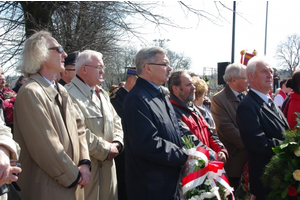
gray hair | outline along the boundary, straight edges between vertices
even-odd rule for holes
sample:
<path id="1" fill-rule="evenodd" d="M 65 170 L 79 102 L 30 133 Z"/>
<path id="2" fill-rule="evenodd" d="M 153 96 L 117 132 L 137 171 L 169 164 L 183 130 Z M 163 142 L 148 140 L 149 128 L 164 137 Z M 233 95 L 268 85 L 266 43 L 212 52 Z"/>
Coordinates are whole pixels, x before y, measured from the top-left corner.
<path id="1" fill-rule="evenodd" d="M 154 46 L 155 47 L 147 47 L 140 50 L 136 55 L 135 62 L 137 70 L 137 74 L 140 75 L 142 72 L 145 65 L 145 64 L 149 63 L 156 62 L 156 54 L 160 53 L 165 54 L 167 54 L 167 51 L 164 49 L 163 48 Z"/>
<path id="2" fill-rule="evenodd" d="M 50 32 L 44 31 L 40 31 L 35 33 L 26 40 L 24 46 L 21 56 L 22 57 L 21 62 L 18 68 L 18 70 L 22 73 L 27 77 L 38 72 L 41 68 L 43 63 L 47 60 L 49 53 L 49 51 L 47 45 L 47 41 L 46 37 L 52 36 Z"/>
<path id="3" fill-rule="evenodd" d="M 75 64 L 75 70 L 77 73 L 82 66 L 83 65 L 89 63 L 87 62 L 92 62 L 92 57 L 96 57 L 102 60 L 103 55 L 99 52 L 91 50 L 84 50 L 84 51 L 79 53 L 76 59 Z"/>
<path id="4" fill-rule="evenodd" d="M 246 69 L 246 66 L 242 64 L 238 63 L 232 63 L 234 64 L 229 64 L 226 68 L 224 76 L 223 75 L 224 80 L 226 83 L 230 82 L 232 78 L 239 78 L 241 77 L 242 69 Z"/>
<path id="5" fill-rule="evenodd" d="M 182 70 L 183 71 L 176 71 L 172 73 L 168 81 L 168 88 L 171 94 L 172 93 L 173 95 L 173 91 L 172 87 L 173 85 L 178 86 L 181 84 L 181 76 L 183 73 L 187 73 L 186 72 Z"/>
<path id="6" fill-rule="evenodd" d="M 255 74 L 253 73 L 255 73 L 257 64 L 259 64 L 259 63 L 264 65 L 266 66 L 270 66 L 271 64 L 269 60 L 265 57 L 259 57 L 256 56 L 252 57 L 249 61 L 247 65 L 246 72 L 246 74 L 251 73 Z"/>

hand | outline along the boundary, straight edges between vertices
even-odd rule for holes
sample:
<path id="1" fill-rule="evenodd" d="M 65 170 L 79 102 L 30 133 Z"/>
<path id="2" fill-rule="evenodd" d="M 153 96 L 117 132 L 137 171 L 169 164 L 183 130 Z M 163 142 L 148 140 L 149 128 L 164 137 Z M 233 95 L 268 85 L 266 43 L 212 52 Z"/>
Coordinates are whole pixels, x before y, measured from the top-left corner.
<path id="1" fill-rule="evenodd" d="M 18 167 L 10 166 L 15 164 L 13 161 L 11 164 L 9 157 L 9 152 L 4 146 L 0 146 L 0 186 L 6 183 L 6 184 L 10 184 L 11 182 L 19 180 L 17 179 L 19 178 L 15 175 L 13 175 L 19 173 L 22 171 L 20 167 Z"/>
<path id="2" fill-rule="evenodd" d="M 119 153 L 118 149 L 119 145 L 118 143 L 112 143 L 111 146 L 110 152 L 108 156 L 107 160 L 111 160 L 119 154 Z"/>
<path id="3" fill-rule="evenodd" d="M 226 156 L 224 152 L 220 151 L 217 156 L 217 160 L 220 161 L 224 162 L 225 164 L 227 160 L 226 161 Z"/>
<path id="4" fill-rule="evenodd" d="M 89 168 L 89 165 L 83 164 L 85 165 L 82 165 L 78 166 L 78 168 L 81 174 L 81 176 L 78 183 L 81 187 L 81 189 L 85 187 L 85 186 L 89 184 L 90 180 L 90 176 L 91 176 Z"/>

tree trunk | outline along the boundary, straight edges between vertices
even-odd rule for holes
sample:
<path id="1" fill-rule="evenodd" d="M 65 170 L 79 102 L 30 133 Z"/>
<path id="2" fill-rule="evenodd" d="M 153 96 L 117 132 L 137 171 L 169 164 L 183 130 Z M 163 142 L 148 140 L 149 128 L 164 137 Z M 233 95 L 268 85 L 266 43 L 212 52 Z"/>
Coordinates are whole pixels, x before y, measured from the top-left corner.
<path id="1" fill-rule="evenodd" d="M 58 6 L 54 3 L 56 2 L 46 1 L 21 1 L 19 2 L 22 7 L 23 13 L 24 13 L 25 23 L 25 33 L 27 38 L 31 36 L 35 31 L 44 30 L 49 30 L 51 19 L 51 18 L 53 12 L 57 7 Z"/>

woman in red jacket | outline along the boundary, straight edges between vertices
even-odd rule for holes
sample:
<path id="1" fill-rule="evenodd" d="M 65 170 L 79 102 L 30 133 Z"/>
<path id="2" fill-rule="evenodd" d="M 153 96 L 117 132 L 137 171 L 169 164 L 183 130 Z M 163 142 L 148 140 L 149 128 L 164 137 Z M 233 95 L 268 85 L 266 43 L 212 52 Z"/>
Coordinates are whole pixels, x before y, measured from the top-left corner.
<path id="1" fill-rule="evenodd" d="M 292 130 L 296 128 L 297 120 L 296 122 L 297 117 L 296 112 L 300 113 L 300 71 L 298 71 L 293 74 L 291 83 L 291 87 L 293 90 L 293 91 L 290 95 L 290 97 L 289 102 L 288 102 L 286 107 L 285 108 L 287 112 L 286 113 L 287 120 L 289 124 L 289 125 Z"/>

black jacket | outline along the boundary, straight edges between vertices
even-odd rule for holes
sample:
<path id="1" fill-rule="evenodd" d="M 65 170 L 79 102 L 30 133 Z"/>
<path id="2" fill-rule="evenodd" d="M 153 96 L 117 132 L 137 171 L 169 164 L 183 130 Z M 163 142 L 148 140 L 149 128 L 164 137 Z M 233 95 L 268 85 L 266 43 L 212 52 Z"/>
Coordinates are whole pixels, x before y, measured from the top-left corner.
<path id="1" fill-rule="evenodd" d="M 251 89 L 248 94 L 242 100 L 237 109 L 237 113 L 236 118 L 238 126 L 240 131 L 241 137 L 248 154 L 249 171 L 250 187 L 251 193 L 258 197 L 262 198 L 270 192 L 269 190 L 263 187 L 262 182 L 260 178 L 266 165 L 274 154 L 271 148 L 280 144 L 284 140 L 285 136 L 285 130 L 289 128 L 288 124 L 284 117 L 282 113 L 279 109 L 279 115 L 275 113 L 269 105 L 261 98 L 254 92 Z"/>
<path id="2" fill-rule="evenodd" d="M 170 101 L 166 99 L 165 95 L 161 95 L 157 89 L 147 81 L 139 77 L 134 87 L 126 96 L 123 107 L 123 128 L 126 148 L 125 155 L 126 161 L 125 165 L 126 177 L 126 186 L 128 199 L 135 200 L 154 200 L 169 200 L 174 199 L 174 195 L 181 168 L 185 163 L 188 157 L 182 150 L 181 134 L 175 114 Z"/>

